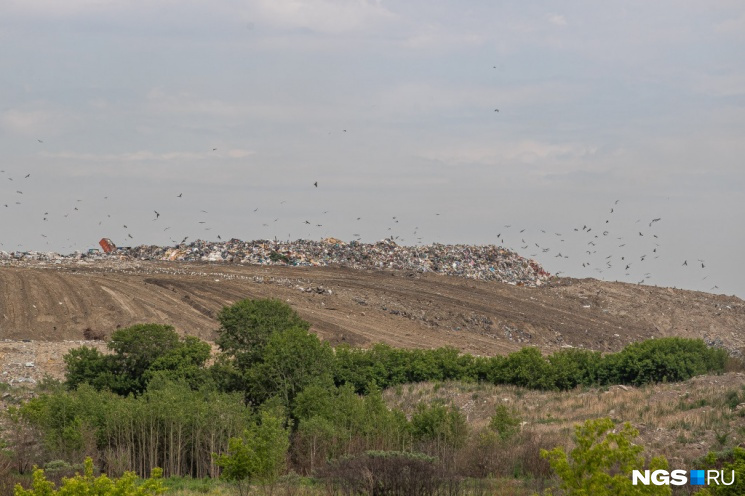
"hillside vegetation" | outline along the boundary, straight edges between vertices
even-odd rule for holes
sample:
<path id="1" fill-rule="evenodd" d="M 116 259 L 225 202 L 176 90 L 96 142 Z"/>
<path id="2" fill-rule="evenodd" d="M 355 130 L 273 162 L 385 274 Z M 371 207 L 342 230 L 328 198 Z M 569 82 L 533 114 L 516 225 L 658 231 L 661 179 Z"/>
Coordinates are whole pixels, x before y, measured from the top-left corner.
<path id="1" fill-rule="evenodd" d="M 506 356 L 478 357 L 450 348 L 409 350 L 380 345 L 365 350 L 342 345 L 334 349 L 309 331 L 311 325 L 280 299 L 240 300 L 218 312 L 217 355 L 211 356 L 209 344 L 193 336 L 182 337 L 168 324 L 139 324 L 112 332 L 106 354 L 84 345 L 65 354 L 66 382 L 41 384 L 36 396 L 9 409 L 4 422 L 4 464 L 21 478 L 35 465 L 73 467 L 86 456 L 113 478 L 131 471 L 145 478 L 158 466 L 166 477 L 211 477 L 233 482 L 243 495 L 257 487 L 272 488 L 283 474 L 295 473 L 327 486 L 330 490 L 366 494 L 473 494 L 498 480 L 517 479 L 517 491 L 555 486 L 554 470 L 562 480 L 563 446 L 567 446 L 567 433 L 535 426 L 569 421 L 558 417 L 539 418 L 519 401 L 531 391 L 587 392 L 616 385 L 622 390 L 683 381 L 704 374 L 721 374 L 742 365 L 723 350 L 709 347 L 701 340 L 667 338 L 644 341 L 609 354 L 569 348 L 543 356 L 537 348 L 527 347 Z M 609 420 L 587 428 L 594 433 L 590 443 L 613 439 L 620 451 L 627 441 L 614 437 L 615 422 L 643 420 L 643 411 L 637 416 L 598 411 L 593 415 L 574 417 L 578 422 L 608 415 Z M 483 393 L 492 403 L 482 418 L 455 399 L 466 390 L 476 404 Z M 734 389 L 706 401 L 738 412 L 742 391 Z M 717 446 L 725 447 L 735 425 L 732 414 L 716 421 Z M 377 473 L 374 485 L 391 489 L 380 493 L 365 484 L 364 473 Z M 508 388 L 516 397 L 494 402 L 495 388 Z M 404 465 L 412 476 L 404 482 L 394 474 Z M 640 433 L 629 425 L 622 431 L 629 441 Z M 551 404 L 555 416 L 563 412 L 558 396 Z M 611 458 L 596 466 L 614 469 Z M 627 484 L 614 476 L 612 484 Z M 684 400 L 677 408 L 689 410 Z M 691 411 L 703 405 L 693 402 Z M 643 448 L 634 448 L 636 458 Z M 604 404 L 602 394 L 595 403 Z"/>

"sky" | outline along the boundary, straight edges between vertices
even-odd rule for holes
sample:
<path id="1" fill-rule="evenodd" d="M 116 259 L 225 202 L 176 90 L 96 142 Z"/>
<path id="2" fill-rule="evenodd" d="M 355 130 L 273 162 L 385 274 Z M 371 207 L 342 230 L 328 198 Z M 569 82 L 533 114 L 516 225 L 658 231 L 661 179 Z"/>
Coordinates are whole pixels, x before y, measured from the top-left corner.
<path id="1" fill-rule="evenodd" d="M 498 244 L 535 259 L 552 273 L 699 290 L 745 296 L 745 4 L 741 0 L 673 1 L 445 1 L 300 0 L 210 1 L 0 0 L 0 250 L 71 252 L 95 247 L 102 236 L 121 246 L 172 245 L 184 239 L 338 239 L 374 242 L 391 236 L 398 244 Z"/>

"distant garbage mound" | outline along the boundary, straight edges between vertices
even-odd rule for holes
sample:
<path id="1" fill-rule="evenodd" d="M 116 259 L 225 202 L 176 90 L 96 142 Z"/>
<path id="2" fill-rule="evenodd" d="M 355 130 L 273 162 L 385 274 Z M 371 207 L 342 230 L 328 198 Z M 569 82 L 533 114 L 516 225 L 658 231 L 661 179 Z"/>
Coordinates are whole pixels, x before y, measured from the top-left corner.
<path id="1" fill-rule="evenodd" d="M 196 241 L 171 247 L 152 246 L 120 247 L 108 254 L 96 250 L 64 256 L 37 252 L 6 254 L 6 257 L 39 260 L 76 258 L 81 259 L 109 259 L 113 257 L 141 260 L 162 260 L 192 262 L 218 262 L 263 265 L 313 266 L 336 266 L 372 270 L 389 269 L 458 276 L 481 280 L 494 280 L 514 285 L 539 286 L 552 277 L 537 262 L 523 257 L 512 251 L 493 245 L 450 245 L 438 244 L 415 246 L 402 246 L 389 239 L 372 244 L 353 241 L 348 243 L 334 238 L 328 238 L 320 241 L 304 240 L 288 241 L 264 240 L 244 241 L 233 239 L 224 242 Z"/>

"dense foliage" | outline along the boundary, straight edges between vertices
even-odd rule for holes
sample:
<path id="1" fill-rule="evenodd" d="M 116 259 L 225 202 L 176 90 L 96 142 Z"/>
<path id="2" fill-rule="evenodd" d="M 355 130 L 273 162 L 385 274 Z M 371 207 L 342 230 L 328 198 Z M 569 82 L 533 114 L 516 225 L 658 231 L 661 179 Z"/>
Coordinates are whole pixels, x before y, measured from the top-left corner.
<path id="1" fill-rule="evenodd" d="M 723 371 L 727 357 L 726 350 L 708 348 L 702 340 L 679 338 L 660 338 L 630 345 L 620 352 L 602 355 L 598 352 L 578 349 L 561 350 L 544 357 L 537 348 L 527 347 L 508 355 L 487 358 L 461 354 L 451 347 L 432 350 L 402 350 L 379 344 L 368 350 L 345 347 L 336 348 L 335 378 L 336 384 L 352 384 L 357 392 L 364 393 L 369 384 L 374 383 L 383 388 L 412 382 L 449 380 L 474 381 L 512 385 L 541 390 L 568 390 L 580 386 L 624 384 L 640 385 L 650 383 L 683 381 L 700 374 Z"/>
<path id="2" fill-rule="evenodd" d="M 153 324 L 140 324 L 115 331 L 107 345 L 112 354 L 103 354 L 94 348 L 82 347 L 71 350 L 64 357 L 67 370 L 66 383 L 71 390 L 86 382 L 98 390 L 106 389 L 122 395 L 141 393 L 153 377 L 160 373 L 172 378 L 184 378 L 197 387 L 205 382 L 209 376 L 203 366 L 210 356 L 210 346 L 196 337 L 186 337 L 181 340 L 172 326 Z"/>
<path id="3" fill-rule="evenodd" d="M 283 426 L 284 418 L 269 411 L 263 411 L 259 422 L 253 422 L 245 429 L 240 437 L 231 438 L 228 445 L 227 452 L 216 457 L 217 465 L 223 469 L 221 476 L 225 479 L 236 483 L 241 496 L 246 493 L 247 484 L 252 482 L 267 483 L 274 482 L 284 469 L 285 460 L 289 445 L 289 430 Z"/>
<path id="4" fill-rule="evenodd" d="M 702 373 L 723 371 L 726 352 L 708 347 L 700 340 L 665 338 L 636 343 L 613 355 L 571 348 L 544 357 L 537 348 L 528 347 L 504 357 L 475 357 L 450 348 L 427 350 L 403 350 L 380 344 L 365 350 L 342 346 L 334 350 L 319 340 L 291 307 L 278 300 L 244 300 L 221 310 L 217 342 L 221 352 L 212 356 L 210 346 L 196 337 L 180 337 L 170 325 L 142 324 L 113 332 L 107 355 L 87 346 L 71 350 L 64 358 L 67 369 L 65 387 L 50 390 L 9 411 L 5 424 L 18 440 L 10 446 L 18 472 L 28 471 L 32 465 L 57 460 L 74 465 L 88 455 L 109 475 L 122 476 L 128 470 L 147 477 L 153 467 L 162 467 L 165 476 L 223 477 L 244 487 L 247 482 L 269 483 L 278 477 L 286 463 L 304 475 L 326 468 L 330 460 L 341 460 L 328 476 L 352 487 L 356 482 L 342 480 L 355 467 L 392 467 L 404 465 L 421 474 L 452 474 L 463 462 L 463 457 L 473 456 L 473 472 L 483 476 L 509 466 L 513 476 L 548 472 L 548 462 L 539 458 L 537 448 L 514 463 L 488 458 L 483 453 L 522 452 L 515 442 L 529 447 L 522 431 L 519 413 L 500 404 L 487 428 L 471 433 L 463 411 L 444 403 L 420 404 L 408 415 L 386 406 L 381 389 L 414 382 L 451 380 L 503 384 L 542 390 L 566 390 L 582 386 L 680 381 Z M 587 425 L 577 432 L 578 449 L 567 457 L 556 451 L 548 455 L 558 474 L 570 477 L 611 462 L 638 461 L 638 450 L 629 448 L 630 430 L 608 434 L 607 424 Z M 399 484 L 405 483 L 395 479 L 380 484 Z"/>

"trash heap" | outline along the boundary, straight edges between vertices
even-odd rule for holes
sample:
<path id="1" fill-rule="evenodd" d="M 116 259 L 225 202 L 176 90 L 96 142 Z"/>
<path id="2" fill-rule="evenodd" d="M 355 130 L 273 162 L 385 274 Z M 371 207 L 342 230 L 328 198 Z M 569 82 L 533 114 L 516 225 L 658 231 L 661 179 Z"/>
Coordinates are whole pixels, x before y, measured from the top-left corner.
<path id="1" fill-rule="evenodd" d="M 436 244 L 420 246 L 402 246 L 389 239 L 372 244 L 353 241 L 349 243 L 333 238 L 328 238 L 320 241 L 304 240 L 289 241 L 265 240 L 245 241 L 234 239 L 222 242 L 197 241 L 172 247 L 148 246 L 118 248 L 109 255 L 101 252 L 81 253 L 63 256 L 55 254 L 32 252 L 5 254 L 13 258 L 28 260 L 64 258 L 91 259 L 110 259 L 114 257 L 139 260 L 161 260 L 191 262 L 217 262 L 262 265 L 312 266 L 334 266 L 372 270 L 388 269 L 458 276 L 481 280 L 494 280 L 514 285 L 539 286 L 552 277 L 538 263 L 499 246 L 450 245 Z"/>

